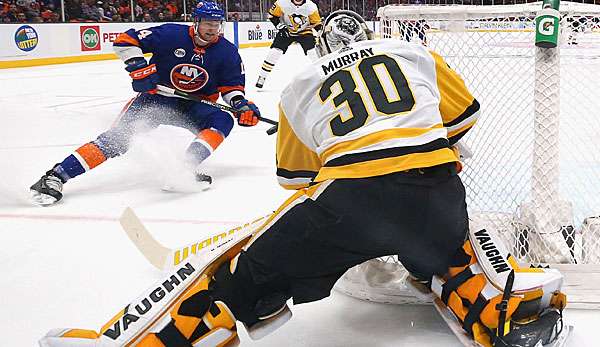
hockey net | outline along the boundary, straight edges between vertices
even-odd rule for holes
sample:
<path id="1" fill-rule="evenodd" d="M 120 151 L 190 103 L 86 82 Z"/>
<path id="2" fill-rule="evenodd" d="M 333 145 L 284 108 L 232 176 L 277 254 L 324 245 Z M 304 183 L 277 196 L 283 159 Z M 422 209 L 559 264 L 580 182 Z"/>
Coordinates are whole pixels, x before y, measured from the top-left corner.
<path id="1" fill-rule="evenodd" d="M 449 65 L 459 72 L 481 105 L 481 117 L 476 126 L 462 139 L 473 152 L 472 158 L 466 160 L 461 177 L 466 187 L 469 216 L 497 230 L 511 252 L 524 264 L 547 265 L 561 269 L 565 275 L 565 291 L 569 297 L 570 307 L 600 308 L 600 95 L 600 6 L 561 2 L 559 47 L 555 49 L 535 48 L 535 15 L 543 6 L 539 3 L 499 6 L 406 6 L 390 5 L 378 9 L 380 37 L 424 43 L 444 57 Z M 352 296 L 372 301 L 394 303 L 422 303 L 405 287 L 404 280 L 407 274 L 394 255 L 367 262 L 349 270 L 336 285 L 337 289 Z"/>

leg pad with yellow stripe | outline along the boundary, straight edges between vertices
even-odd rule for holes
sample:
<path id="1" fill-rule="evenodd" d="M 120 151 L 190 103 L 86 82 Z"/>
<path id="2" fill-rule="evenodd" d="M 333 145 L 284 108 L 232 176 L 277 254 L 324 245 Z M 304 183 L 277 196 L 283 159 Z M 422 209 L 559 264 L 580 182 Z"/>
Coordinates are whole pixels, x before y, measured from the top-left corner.
<path id="1" fill-rule="evenodd" d="M 450 267 L 444 276 L 434 276 L 431 285 L 432 290 L 443 304 L 451 311 L 466 333 L 482 346 L 493 346 L 534 345 L 539 341 L 544 346 L 551 345 L 557 338 L 562 328 L 562 310 L 566 304 L 566 297 L 561 291 L 563 276 L 558 270 L 541 268 L 522 268 L 508 251 L 493 229 L 473 221 L 470 223 L 469 238 L 455 256 Z"/>

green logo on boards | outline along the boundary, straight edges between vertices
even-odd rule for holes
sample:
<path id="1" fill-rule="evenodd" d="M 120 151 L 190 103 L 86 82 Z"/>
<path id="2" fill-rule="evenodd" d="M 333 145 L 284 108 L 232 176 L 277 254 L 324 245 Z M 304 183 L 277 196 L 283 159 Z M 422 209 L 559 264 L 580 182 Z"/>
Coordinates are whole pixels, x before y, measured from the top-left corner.
<path id="1" fill-rule="evenodd" d="M 87 28 L 82 34 L 81 38 L 83 45 L 87 48 L 92 49 L 97 47 L 99 43 L 99 35 L 97 31 L 93 28 Z"/>

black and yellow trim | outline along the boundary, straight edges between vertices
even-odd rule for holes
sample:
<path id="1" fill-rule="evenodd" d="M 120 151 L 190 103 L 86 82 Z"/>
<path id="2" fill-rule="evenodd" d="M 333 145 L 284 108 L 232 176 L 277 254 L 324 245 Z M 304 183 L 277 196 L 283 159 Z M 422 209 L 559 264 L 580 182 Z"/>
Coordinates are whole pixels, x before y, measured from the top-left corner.
<path id="1" fill-rule="evenodd" d="M 473 115 L 480 110 L 480 106 L 479 102 L 475 99 L 473 99 L 473 102 L 457 117 L 451 121 L 444 123 L 444 126 L 449 127 L 451 127 L 459 124 Z"/>
<path id="2" fill-rule="evenodd" d="M 301 170 L 297 170 L 293 171 L 280 168 L 278 168 L 276 172 L 277 176 L 280 177 L 288 179 L 302 178 L 313 179 L 317 176 L 317 172 L 313 171 Z"/>
<path id="3" fill-rule="evenodd" d="M 430 152 L 449 147 L 448 139 L 441 138 L 422 145 L 412 146 L 396 147 L 359 153 L 347 154 L 337 158 L 330 160 L 325 163 L 324 167 L 333 167 L 353 164 L 361 162 L 369 161 L 393 157 L 398 157 L 405 156 L 410 154 Z"/>

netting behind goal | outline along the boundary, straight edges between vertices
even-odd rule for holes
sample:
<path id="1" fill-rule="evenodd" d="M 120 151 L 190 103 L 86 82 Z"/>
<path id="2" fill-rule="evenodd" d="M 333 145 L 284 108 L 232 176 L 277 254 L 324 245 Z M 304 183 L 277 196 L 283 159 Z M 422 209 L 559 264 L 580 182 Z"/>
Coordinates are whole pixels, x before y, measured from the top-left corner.
<path id="1" fill-rule="evenodd" d="M 460 73 L 468 86 L 481 105 L 481 119 L 463 140 L 472 149 L 473 157 L 467 160 L 461 176 L 466 187 L 469 215 L 499 232 L 511 252 L 523 263 L 561 264 L 567 275 L 566 291 L 572 302 L 579 302 L 583 306 L 600 306 L 600 294 L 591 287 L 600 261 L 600 130 L 600 6 L 561 2 L 561 33 L 558 49 L 535 48 L 535 15 L 542 7 L 541 3 L 505 6 L 386 6 L 379 9 L 380 37 L 424 43 L 444 57 L 449 65 Z M 364 263 L 349 271 L 337 284 L 338 289 L 353 296 L 376 301 L 403 303 L 419 303 L 403 286 L 403 278 L 406 274 L 394 256 Z"/>

